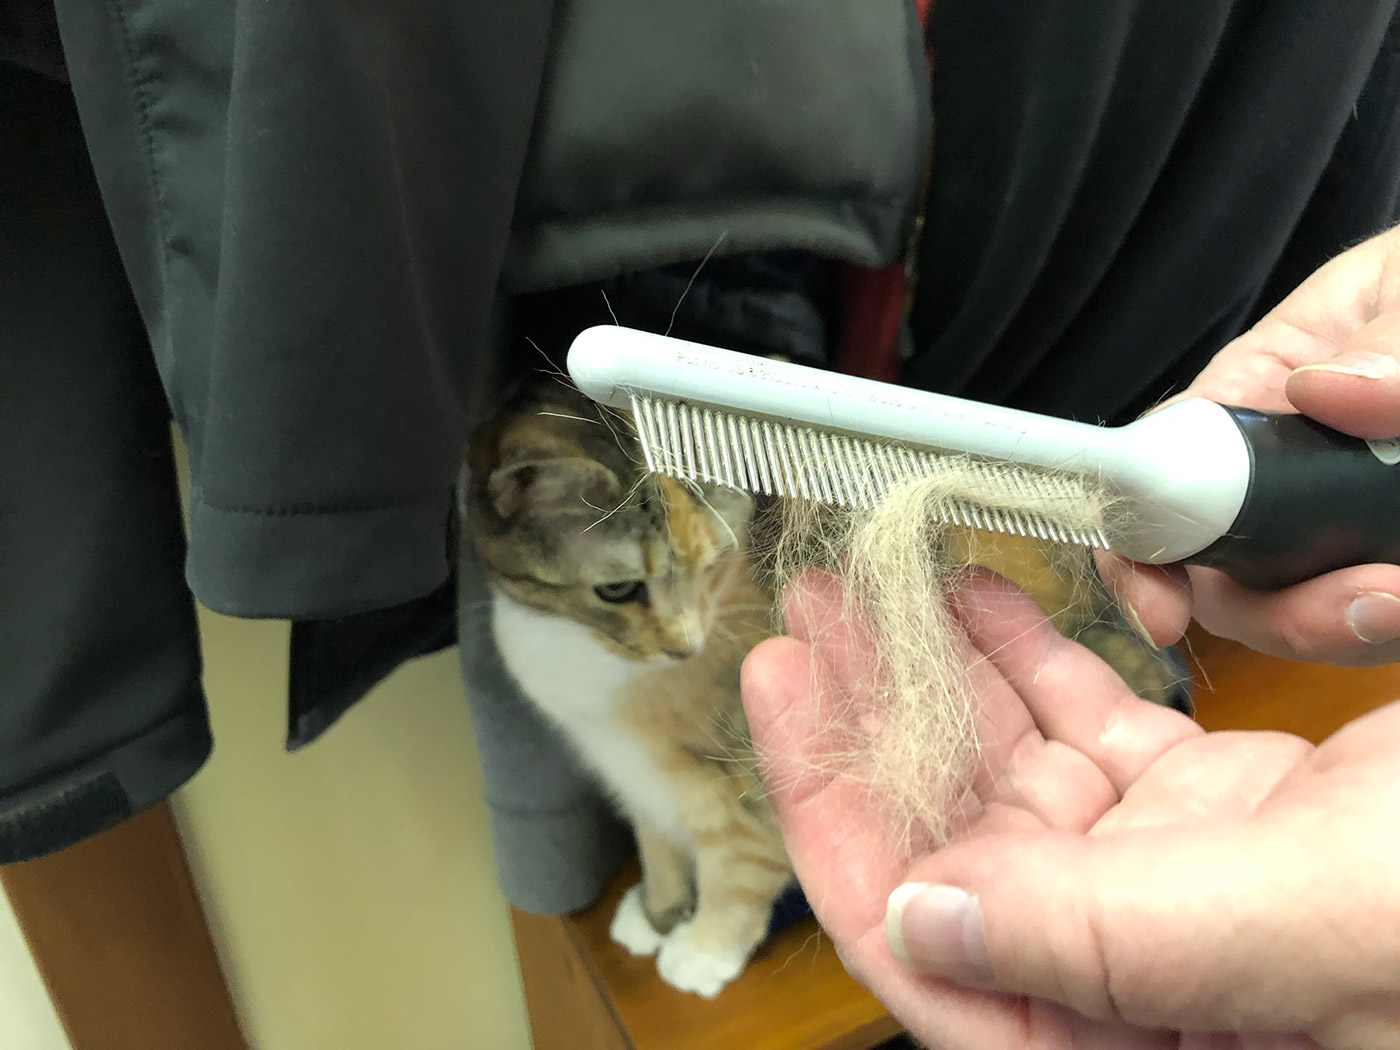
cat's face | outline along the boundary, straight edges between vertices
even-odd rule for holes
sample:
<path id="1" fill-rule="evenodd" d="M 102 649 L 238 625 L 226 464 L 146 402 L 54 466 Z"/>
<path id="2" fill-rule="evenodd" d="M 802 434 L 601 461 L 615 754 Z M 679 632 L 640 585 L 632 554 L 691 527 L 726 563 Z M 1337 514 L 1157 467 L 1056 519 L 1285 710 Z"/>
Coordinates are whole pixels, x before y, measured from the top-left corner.
<path id="1" fill-rule="evenodd" d="M 468 526 L 470 535 L 496 586 L 523 605 L 584 624 L 613 652 L 630 659 L 684 658 L 703 648 L 725 593 L 743 569 L 743 548 L 752 503 L 743 494 L 717 487 L 696 489 L 675 480 L 645 475 L 634 437 L 616 417 L 605 420 L 599 409 L 576 392 L 544 389 L 479 432 L 471 447 Z"/>

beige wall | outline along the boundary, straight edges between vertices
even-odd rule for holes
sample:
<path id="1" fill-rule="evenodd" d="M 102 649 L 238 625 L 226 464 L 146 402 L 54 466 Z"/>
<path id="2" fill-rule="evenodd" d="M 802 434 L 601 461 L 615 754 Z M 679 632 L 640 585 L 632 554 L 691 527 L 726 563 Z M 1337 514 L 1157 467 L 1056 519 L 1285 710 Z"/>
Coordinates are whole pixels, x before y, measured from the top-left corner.
<path id="1" fill-rule="evenodd" d="M 494 880 L 482 790 L 454 652 L 406 666 L 311 748 L 293 756 L 283 752 L 287 626 L 281 623 L 237 621 L 203 613 L 202 621 L 216 749 L 210 765 L 174 799 L 176 812 L 247 1036 L 255 1050 L 523 1050 L 529 1045 L 506 908 Z"/>
<path id="2" fill-rule="evenodd" d="M 68 1042 L 37 971 L 4 892 L 0 889 L 0 1050 L 70 1050 Z"/>

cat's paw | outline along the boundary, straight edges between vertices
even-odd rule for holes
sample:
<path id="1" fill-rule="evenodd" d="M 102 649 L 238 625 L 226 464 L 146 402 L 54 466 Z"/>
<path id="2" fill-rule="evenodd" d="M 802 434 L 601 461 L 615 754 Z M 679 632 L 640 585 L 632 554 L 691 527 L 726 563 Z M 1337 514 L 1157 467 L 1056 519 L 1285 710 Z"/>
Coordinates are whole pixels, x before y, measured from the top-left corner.
<path id="1" fill-rule="evenodd" d="M 611 938 L 635 956 L 647 957 L 654 955 L 662 945 L 663 937 L 653 926 L 644 907 L 642 886 L 639 882 L 625 892 L 615 912 L 610 929 Z"/>
<path id="2" fill-rule="evenodd" d="M 685 923 L 675 928 L 665 939 L 658 956 L 657 967 L 660 976 L 674 988 L 709 999 L 714 997 L 743 971 L 751 953 L 751 948 L 727 948 L 719 950 L 698 945 L 694 942 L 691 923 Z"/>

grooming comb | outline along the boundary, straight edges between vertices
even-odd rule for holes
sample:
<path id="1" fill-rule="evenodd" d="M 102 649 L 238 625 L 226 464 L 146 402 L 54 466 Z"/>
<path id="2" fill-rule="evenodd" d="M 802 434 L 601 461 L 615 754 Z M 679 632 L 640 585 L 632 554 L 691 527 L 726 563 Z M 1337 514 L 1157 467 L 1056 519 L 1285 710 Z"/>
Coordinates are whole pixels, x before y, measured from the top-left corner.
<path id="1" fill-rule="evenodd" d="M 1348 565 L 1400 561 L 1400 442 L 1367 442 L 1339 433 L 1301 416 L 1263 413 L 1198 399 L 1182 400 L 1122 427 L 1101 427 L 914 390 L 612 326 L 583 331 L 569 348 L 568 369 L 579 389 L 599 403 L 632 411 L 648 470 L 695 482 L 712 482 L 762 494 L 854 508 L 871 508 L 898 484 L 957 469 L 975 496 L 948 500 L 946 513 L 952 523 L 1110 549 L 1143 564 L 1189 563 L 1219 568 L 1244 585 L 1261 589 L 1281 588 Z M 1100 491 L 1108 494 L 1100 521 L 1086 528 L 1083 507 Z"/>

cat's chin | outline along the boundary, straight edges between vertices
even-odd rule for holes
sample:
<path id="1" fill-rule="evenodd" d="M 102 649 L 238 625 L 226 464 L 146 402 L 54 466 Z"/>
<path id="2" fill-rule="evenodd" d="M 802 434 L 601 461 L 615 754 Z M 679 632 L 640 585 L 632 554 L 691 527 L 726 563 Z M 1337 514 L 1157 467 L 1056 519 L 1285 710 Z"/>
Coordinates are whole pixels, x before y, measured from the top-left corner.
<path id="1" fill-rule="evenodd" d="M 641 666 L 660 666 L 669 665 L 672 661 L 670 657 L 659 653 L 650 653 L 630 647 L 624 646 L 609 639 L 603 639 L 602 643 L 604 648 L 615 656 Z"/>
<path id="2" fill-rule="evenodd" d="M 640 668 L 667 667 L 682 663 L 692 654 L 678 658 L 663 652 L 649 651 L 626 645 L 608 636 L 595 632 L 595 636 L 607 651 L 620 658 L 635 664 Z"/>

